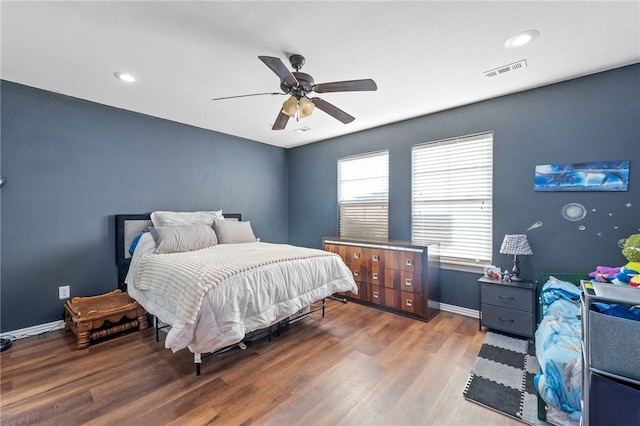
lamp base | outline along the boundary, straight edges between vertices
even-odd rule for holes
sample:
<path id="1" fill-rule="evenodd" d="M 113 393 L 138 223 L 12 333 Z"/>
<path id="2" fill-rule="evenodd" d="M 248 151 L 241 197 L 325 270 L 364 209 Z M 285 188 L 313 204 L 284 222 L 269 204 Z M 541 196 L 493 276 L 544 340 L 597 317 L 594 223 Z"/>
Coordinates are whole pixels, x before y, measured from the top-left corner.
<path id="1" fill-rule="evenodd" d="M 512 273 L 510 280 L 516 282 L 520 282 L 524 280 L 518 276 L 520 273 L 518 256 L 514 254 Z"/>

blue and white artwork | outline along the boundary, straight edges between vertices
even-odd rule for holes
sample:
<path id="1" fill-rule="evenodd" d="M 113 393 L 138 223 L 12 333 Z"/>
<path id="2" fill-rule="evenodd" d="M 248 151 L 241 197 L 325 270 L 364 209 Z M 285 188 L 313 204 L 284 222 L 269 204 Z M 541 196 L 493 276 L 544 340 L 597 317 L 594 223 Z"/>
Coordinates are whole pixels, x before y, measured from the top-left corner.
<path id="1" fill-rule="evenodd" d="M 559 164 L 539 165 L 535 166 L 535 178 L 534 191 L 628 191 L 629 161 L 615 161 L 613 162 L 597 162 L 570 164 Z"/>

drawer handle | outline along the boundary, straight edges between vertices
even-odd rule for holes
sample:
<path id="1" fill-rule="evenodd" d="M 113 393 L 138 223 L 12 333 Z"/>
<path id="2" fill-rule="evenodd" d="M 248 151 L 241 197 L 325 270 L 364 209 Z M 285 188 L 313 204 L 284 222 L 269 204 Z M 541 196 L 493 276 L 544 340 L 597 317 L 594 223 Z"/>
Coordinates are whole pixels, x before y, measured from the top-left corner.
<path id="1" fill-rule="evenodd" d="M 378 279 L 378 273 L 373 273 L 373 279 L 376 280 Z"/>
<path id="2" fill-rule="evenodd" d="M 359 272 L 358 270 L 354 270 L 353 273 L 353 275 L 357 277 L 358 275 L 359 277 Z"/>
<path id="3" fill-rule="evenodd" d="M 506 300 L 514 300 L 514 297 L 510 297 L 498 295 L 498 298 Z"/>
<path id="4" fill-rule="evenodd" d="M 354 258 L 357 259 L 361 258 L 360 257 L 360 253 L 356 252 L 354 254 Z"/>
<path id="5" fill-rule="evenodd" d="M 379 293 L 378 291 L 374 291 L 373 293 L 373 297 L 375 298 L 379 298 Z"/>
<path id="6" fill-rule="evenodd" d="M 511 323 L 515 321 L 513 319 L 509 319 L 500 317 L 498 317 L 499 320 L 505 322 L 511 322 Z"/>
<path id="7" fill-rule="evenodd" d="M 405 281 L 405 285 L 410 286 L 412 286 L 412 280 L 408 278 Z"/>
<path id="8" fill-rule="evenodd" d="M 413 306 L 412 301 L 411 299 L 406 299 L 406 306 L 412 307 Z"/>
<path id="9" fill-rule="evenodd" d="M 377 262 L 379 261 L 379 256 L 377 255 L 373 255 L 372 257 L 372 261 Z"/>
<path id="10" fill-rule="evenodd" d="M 411 266 L 413 265 L 412 260 L 413 259 L 406 259 L 405 261 L 405 265 L 407 266 Z"/>

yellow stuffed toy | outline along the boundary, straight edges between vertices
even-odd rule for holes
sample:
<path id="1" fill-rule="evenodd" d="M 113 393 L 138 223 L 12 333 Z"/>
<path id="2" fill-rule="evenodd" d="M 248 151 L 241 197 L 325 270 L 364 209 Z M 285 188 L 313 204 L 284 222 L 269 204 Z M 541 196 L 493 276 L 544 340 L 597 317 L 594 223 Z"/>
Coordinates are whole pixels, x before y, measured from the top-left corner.
<path id="1" fill-rule="evenodd" d="M 624 266 L 622 267 L 620 272 L 617 276 L 617 280 L 622 284 L 628 284 L 629 286 L 640 287 L 640 234 L 634 234 L 626 239 L 622 253 L 626 257 L 629 262 Z"/>

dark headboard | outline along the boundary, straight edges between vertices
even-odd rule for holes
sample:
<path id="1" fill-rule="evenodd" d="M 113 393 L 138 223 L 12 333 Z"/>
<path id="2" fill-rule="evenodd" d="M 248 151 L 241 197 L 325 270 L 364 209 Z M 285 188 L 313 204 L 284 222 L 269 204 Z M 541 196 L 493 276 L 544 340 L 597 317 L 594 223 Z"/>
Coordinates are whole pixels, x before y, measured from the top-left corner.
<path id="1" fill-rule="evenodd" d="M 141 233 L 147 230 L 152 224 L 149 213 L 144 214 L 127 214 L 115 215 L 116 229 L 116 262 L 118 269 L 118 287 L 126 292 L 126 285 L 124 282 L 130 265 L 131 257 L 128 250 L 134 238 Z M 242 219 L 242 215 L 238 213 L 222 213 L 226 219 L 234 219 L 239 221 Z"/>

